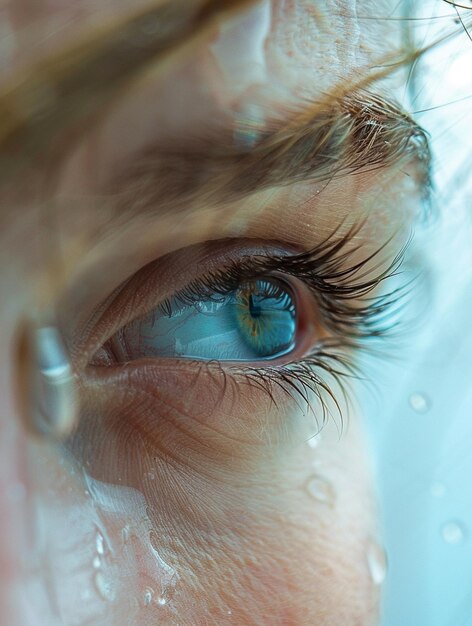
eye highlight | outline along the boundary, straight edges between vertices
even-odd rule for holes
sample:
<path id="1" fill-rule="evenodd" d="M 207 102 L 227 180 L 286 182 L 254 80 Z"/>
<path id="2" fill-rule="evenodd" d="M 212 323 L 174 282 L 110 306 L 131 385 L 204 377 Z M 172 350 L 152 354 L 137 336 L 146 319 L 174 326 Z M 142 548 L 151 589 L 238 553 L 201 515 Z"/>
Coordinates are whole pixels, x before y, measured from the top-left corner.
<path id="1" fill-rule="evenodd" d="M 274 359 L 290 353 L 296 347 L 298 314 L 298 301 L 293 289 L 287 282 L 273 277 L 246 280 L 225 293 L 215 292 L 183 299 L 175 296 L 143 317 L 127 325 L 112 341 L 112 350 L 120 361 L 146 357 L 189 358 L 203 360 L 234 361 L 253 361 L 263 359 Z"/>

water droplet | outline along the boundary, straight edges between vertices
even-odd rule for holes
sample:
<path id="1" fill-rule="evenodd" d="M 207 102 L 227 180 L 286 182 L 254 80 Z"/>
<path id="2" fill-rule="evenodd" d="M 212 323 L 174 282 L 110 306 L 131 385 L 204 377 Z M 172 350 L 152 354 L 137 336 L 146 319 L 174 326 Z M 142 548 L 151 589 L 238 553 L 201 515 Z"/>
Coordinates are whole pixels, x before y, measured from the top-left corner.
<path id="1" fill-rule="evenodd" d="M 319 502 L 326 504 L 330 506 L 334 506 L 336 497 L 332 484 L 325 479 L 319 476 L 311 476 L 307 482 L 306 487 L 307 492 L 311 497 Z"/>
<path id="2" fill-rule="evenodd" d="M 150 529 L 149 532 L 150 547 L 154 562 L 153 567 L 157 567 L 160 574 L 160 581 L 159 581 L 161 592 L 160 597 L 155 601 L 162 606 L 169 602 L 173 596 L 178 578 L 176 571 L 171 566 L 167 564 L 157 551 L 158 541 L 157 533 L 154 529 Z"/>
<path id="3" fill-rule="evenodd" d="M 232 615 L 232 610 L 228 610 L 227 613 L 227 615 Z"/>
<path id="4" fill-rule="evenodd" d="M 98 554 L 100 555 L 104 555 L 105 553 L 105 545 L 103 535 L 99 532 L 96 537 L 96 549 Z"/>
<path id="5" fill-rule="evenodd" d="M 444 484 L 439 482 L 436 482 L 431 485 L 430 490 L 431 495 L 436 498 L 443 498 L 446 493 L 446 488 Z"/>
<path id="6" fill-rule="evenodd" d="M 441 533 L 443 538 L 445 542 L 451 545 L 456 545 L 461 543 L 464 541 L 465 535 L 464 531 L 462 527 L 459 523 L 455 522 L 447 522 L 442 528 Z"/>
<path id="7" fill-rule="evenodd" d="M 115 600 L 116 596 L 116 591 L 114 586 L 111 580 L 101 571 L 100 571 L 95 574 L 94 580 L 95 586 L 100 596 L 106 601 L 111 602 Z"/>
<path id="8" fill-rule="evenodd" d="M 147 588 L 144 593 L 144 604 L 145 606 L 149 606 L 151 603 L 154 595 L 154 591 L 150 588 Z"/>
<path id="9" fill-rule="evenodd" d="M 99 569 L 101 566 L 101 561 L 99 556 L 95 556 L 93 560 L 93 566 L 95 569 Z"/>
<path id="10" fill-rule="evenodd" d="M 416 412 L 422 414 L 427 413 L 431 405 L 429 400 L 425 394 L 419 392 L 415 392 L 410 395 L 409 402 L 411 408 Z"/>
<path id="11" fill-rule="evenodd" d="M 307 442 L 310 448 L 314 449 L 314 448 L 318 447 L 318 446 L 320 442 L 320 434 L 319 434 L 312 436 Z"/>
<path id="12" fill-rule="evenodd" d="M 129 540 L 130 535 L 130 531 L 129 526 L 124 526 L 121 532 L 122 541 L 126 544 Z"/>
<path id="13" fill-rule="evenodd" d="M 32 380 L 30 384 L 33 394 L 31 416 L 33 420 L 33 426 L 38 434 L 62 438 L 70 434 L 76 423 L 78 416 L 78 401 L 76 384 L 68 352 L 59 330 L 53 326 L 36 328 L 32 336 L 32 353 L 34 357 L 34 366 L 31 370 Z"/>
<path id="14" fill-rule="evenodd" d="M 156 477 L 154 472 L 152 471 L 151 471 L 147 473 L 147 476 L 149 480 L 155 480 L 155 476 Z"/>
<path id="15" fill-rule="evenodd" d="M 386 554 L 382 547 L 377 542 L 371 541 L 368 547 L 366 555 L 368 567 L 373 584 L 378 586 L 382 584 L 386 576 L 387 568 L 387 561 Z"/>

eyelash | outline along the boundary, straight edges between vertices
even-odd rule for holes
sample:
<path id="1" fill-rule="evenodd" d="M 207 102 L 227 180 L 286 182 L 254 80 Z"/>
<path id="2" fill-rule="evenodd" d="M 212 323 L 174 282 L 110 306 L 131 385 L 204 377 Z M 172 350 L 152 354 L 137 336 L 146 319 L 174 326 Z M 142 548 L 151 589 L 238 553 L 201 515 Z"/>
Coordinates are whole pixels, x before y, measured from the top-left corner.
<path id="1" fill-rule="evenodd" d="M 334 233 L 316 248 L 307 252 L 279 255 L 269 254 L 242 258 L 223 269 L 211 272 L 190 282 L 186 287 L 158 305 L 159 310 L 170 317 L 173 312 L 173 303 L 188 305 L 203 300 L 216 300 L 235 290 L 242 281 L 264 277 L 271 274 L 280 274 L 297 278 L 305 284 L 317 303 L 325 326 L 334 335 L 318 342 L 308 354 L 296 361 L 274 365 L 265 363 L 261 367 L 217 365 L 225 377 L 229 369 L 239 383 L 255 386 L 266 392 L 276 405 L 274 390 L 279 387 L 292 398 L 302 400 L 317 419 L 310 397 L 313 393 L 321 408 L 321 424 L 318 420 L 319 429 L 325 424 L 330 414 L 327 398 L 331 400 L 343 423 L 341 407 L 328 380 L 315 372 L 321 369 L 330 380 L 336 383 L 346 401 L 350 398 L 345 384 L 351 379 L 359 377 L 359 368 L 352 356 L 353 350 L 365 348 L 369 340 L 386 336 L 396 324 L 391 323 L 392 313 L 398 313 L 409 290 L 409 283 L 381 295 L 372 295 L 373 291 L 387 279 L 399 273 L 409 241 L 403 247 L 387 268 L 372 276 L 377 266 L 368 270 L 367 266 L 376 259 L 389 243 L 389 240 L 361 261 L 348 263 L 361 247 L 346 248 L 362 227 L 356 225 L 339 240 Z"/>

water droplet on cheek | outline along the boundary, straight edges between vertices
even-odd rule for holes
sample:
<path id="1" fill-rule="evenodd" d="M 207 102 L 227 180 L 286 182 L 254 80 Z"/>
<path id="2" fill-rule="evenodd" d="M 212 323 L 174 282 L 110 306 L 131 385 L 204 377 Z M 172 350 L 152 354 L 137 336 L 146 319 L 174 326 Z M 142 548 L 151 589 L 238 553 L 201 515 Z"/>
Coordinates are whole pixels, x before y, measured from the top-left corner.
<path id="1" fill-rule="evenodd" d="M 108 577 L 102 571 L 98 571 L 95 575 L 94 579 L 94 583 L 98 593 L 102 599 L 108 602 L 113 602 L 116 598 L 116 590 L 113 581 Z"/>
<path id="2" fill-rule="evenodd" d="M 336 495 L 333 487 L 331 483 L 322 477 L 314 475 L 309 478 L 306 484 L 306 490 L 309 496 L 315 500 L 328 506 L 333 507 L 336 500 Z"/>
<path id="3" fill-rule="evenodd" d="M 386 554 L 382 547 L 377 542 L 373 541 L 368 545 L 366 556 L 369 572 L 374 585 L 379 586 L 384 582 L 387 571 L 387 561 Z"/>
<path id="4" fill-rule="evenodd" d="M 101 556 L 105 555 L 105 550 L 104 539 L 100 532 L 98 533 L 96 537 L 96 547 L 97 553 Z"/>
<path id="5" fill-rule="evenodd" d="M 149 588 L 145 590 L 144 595 L 144 604 L 145 606 L 149 606 L 153 600 L 154 592 L 152 589 Z"/>
<path id="6" fill-rule="evenodd" d="M 83 601 L 89 601 L 92 599 L 92 595 L 89 589 L 85 590 L 82 590 L 79 595 L 80 599 Z"/>
<path id="7" fill-rule="evenodd" d="M 313 449 L 317 448 L 318 447 L 320 442 L 321 436 L 320 434 L 317 434 L 313 436 L 307 441 L 309 447 Z"/>
<path id="8" fill-rule="evenodd" d="M 172 600 L 178 578 L 176 571 L 160 556 L 161 541 L 149 518 L 150 514 L 147 502 L 141 493 L 130 488 L 102 483 L 87 476 L 87 485 L 94 498 L 98 513 L 94 526 L 94 532 L 89 535 L 93 551 L 90 558 L 91 582 L 95 591 L 94 597 L 108 603 L 107 613 L 110 617 L 110 623 L 142 623 L 134 621 L 142 614 L 142 622 L 156 623 L 155 617 L 159 615 L 158 623 L 169 616 L 174 610 Z"/>
<path id="9" fill-rule="evenodd" d="M 121 535 L 123 544 L 126 544 L 129 540 L 130 534 L 130 530 L 128 526 L 124 526 L 121 532 Z"/>

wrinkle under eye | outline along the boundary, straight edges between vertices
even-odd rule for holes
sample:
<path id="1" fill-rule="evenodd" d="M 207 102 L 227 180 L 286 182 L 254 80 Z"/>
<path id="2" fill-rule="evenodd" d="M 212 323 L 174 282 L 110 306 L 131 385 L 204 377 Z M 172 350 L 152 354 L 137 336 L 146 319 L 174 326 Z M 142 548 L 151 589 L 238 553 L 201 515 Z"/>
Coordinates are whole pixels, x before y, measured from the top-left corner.
<path id="1" fill-rule="evenodd" d="M 123 328 L 112 341 L 112 350 L 121 361 L 145 357 L 191 358 L 205 360 L 248 361 L 260 359 L 274 359 L 292 351 L 295 347 L 297 330 L 297 303 L 292 288 L 284 281 L 271 277 L 244 281 L 235 289 L 226 293 L 212 293 L 209 298 L 195 298 L 190 302 L 175 296 L 162 306 Z"/>

